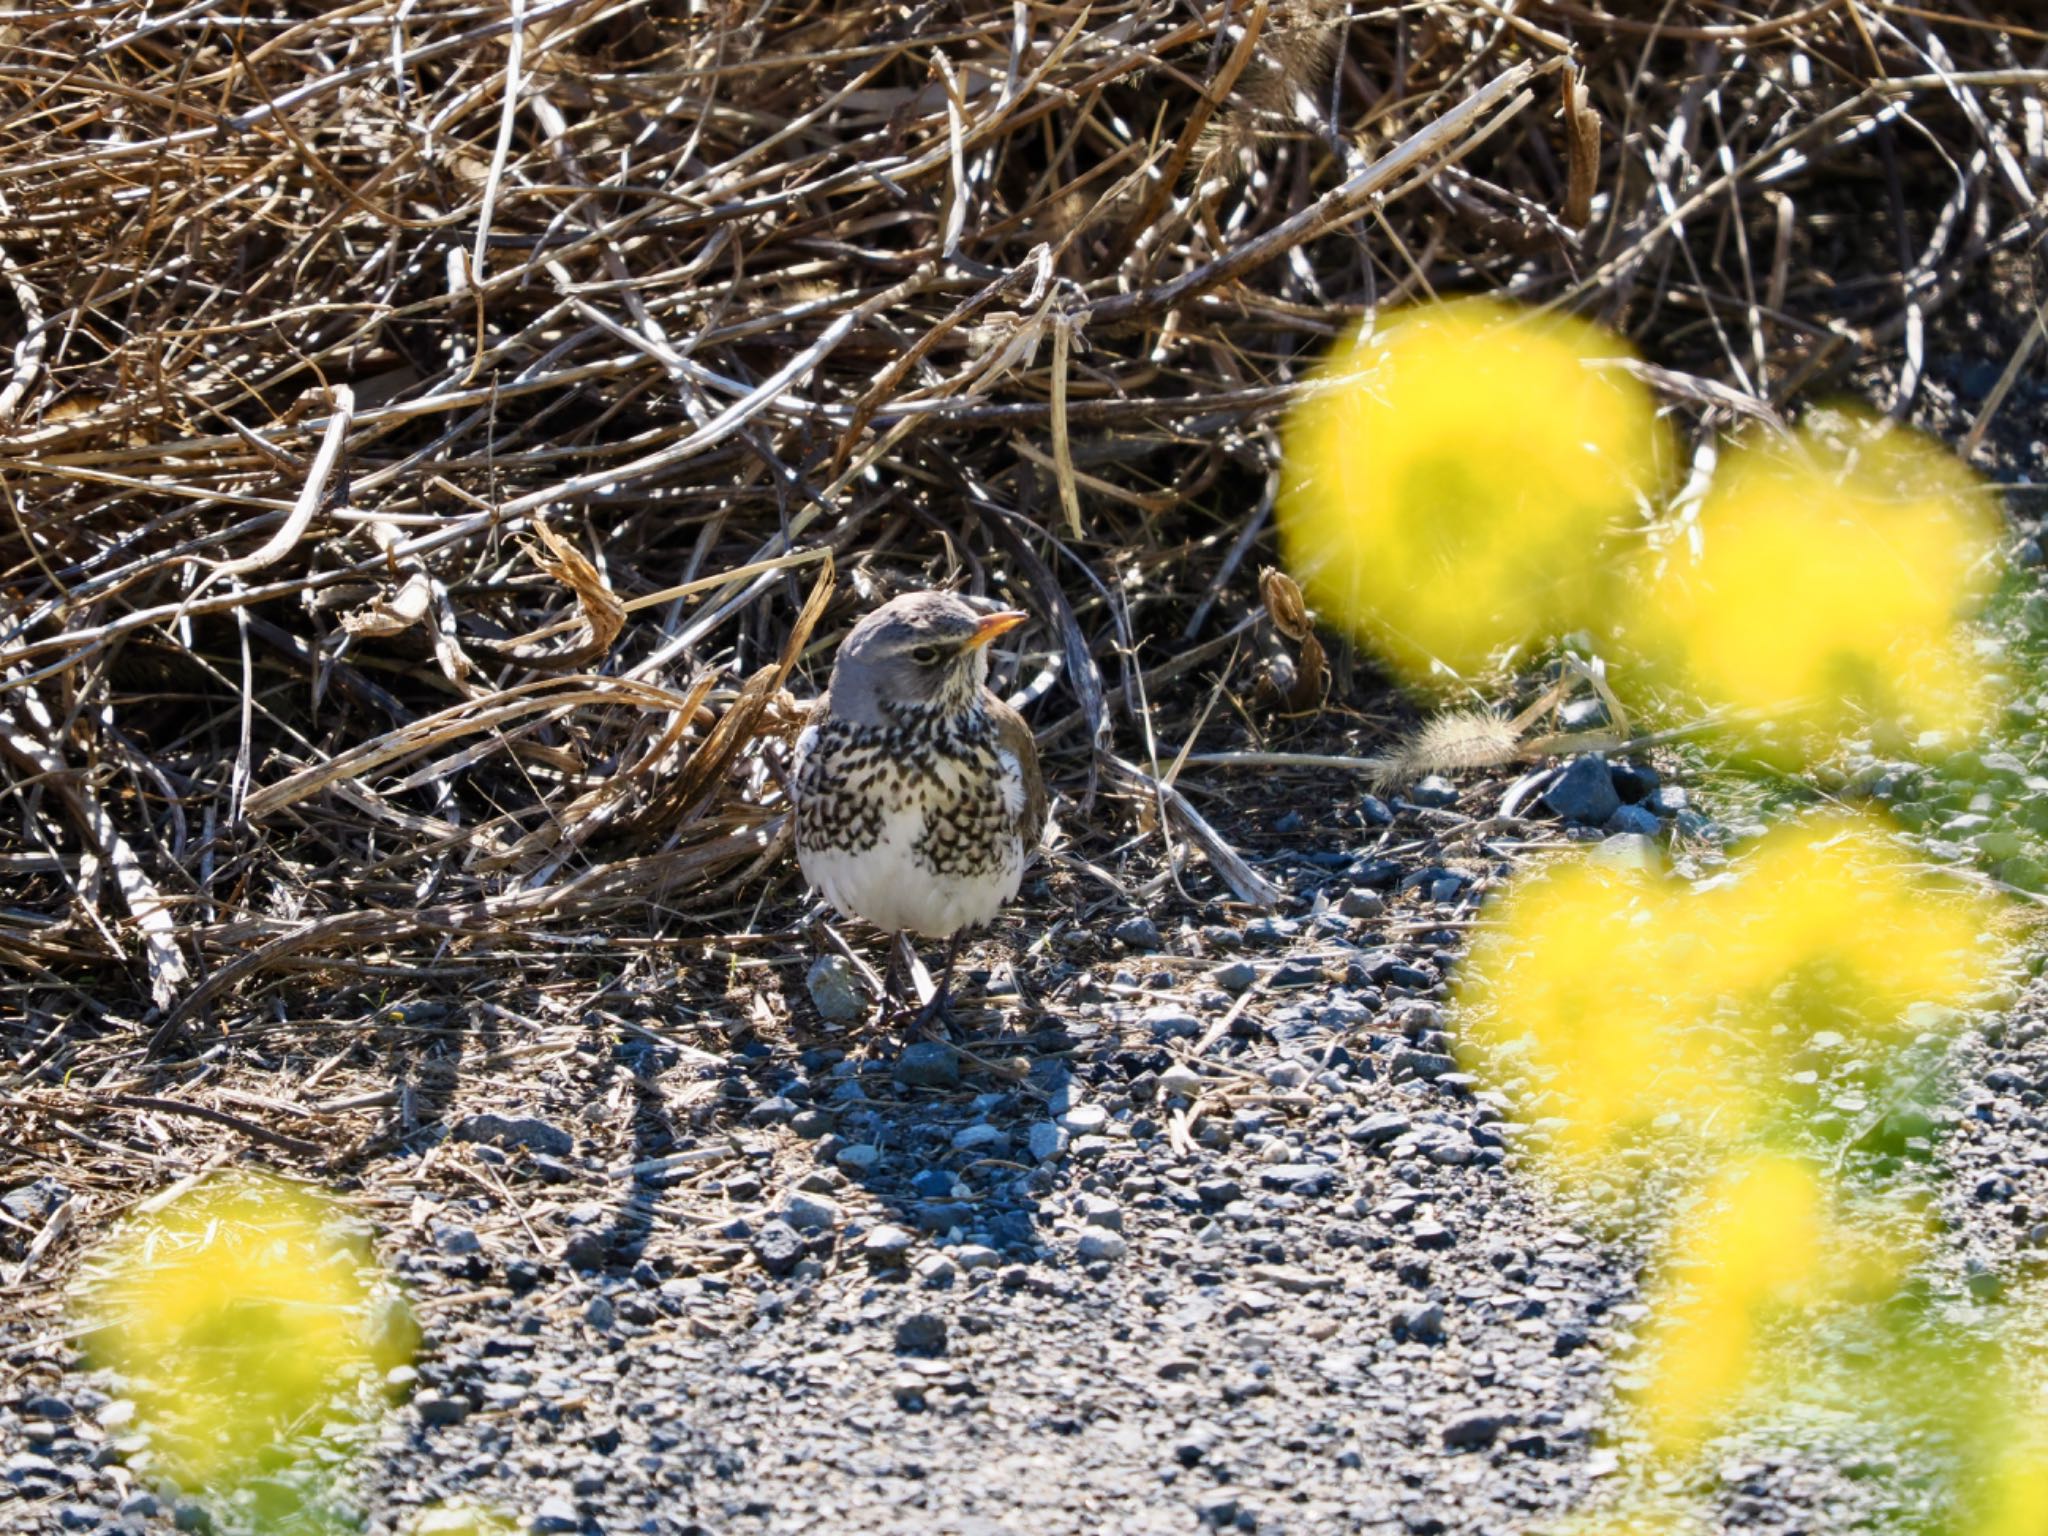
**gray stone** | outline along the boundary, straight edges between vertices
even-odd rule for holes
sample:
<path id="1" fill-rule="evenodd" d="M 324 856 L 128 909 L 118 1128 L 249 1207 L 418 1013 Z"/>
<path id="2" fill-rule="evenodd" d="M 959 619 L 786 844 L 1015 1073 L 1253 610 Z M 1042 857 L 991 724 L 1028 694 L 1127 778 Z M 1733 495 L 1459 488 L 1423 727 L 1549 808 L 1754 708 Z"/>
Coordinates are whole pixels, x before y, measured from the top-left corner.
<path id="1" fill-rule="evenodd" d="M 946 1354 L 948 1346 L 948 1331 L 945 1319 L 936 1313 L 920 1312 L 903 1319 L 894 1329 L 894 1347 L 899 1354 L 933 1358 Z"/>
<path id="2" fill-rule="evenodd" d="M 10 1189 L 0 1196 L 0 1209 L 16 1220 L 28 1224 L 40 1224 L 70 1197 L 69 1188 L 54 1178 L 42 1177 Z"/>
<path id="3" fill-rule="evenodd" d="M 1389 1113 L 1373 1114 L 1349 1132 L 1350 1139 L 1365 1146 L 1377 1146 L 1393 1141 L 1406 1134 L 1413 1128 L 1412 1123 L 1406 1116 Z"/>
<path id="4" fill-rule="evenodd" d="M 906 1086 L 943 1088 L 957 1085 L 960 1080 L 960 1066 L 958 1052 L 950 1045 L 936 1040 L 912 1043 L 903 1050 L 891 1072 L 896 1080 Z"/>
<path id="5" fill-rule="evenodd" d="M 1604 824 L 1620 805 L 1605 758 L 1600 753 L 1588 753 L 1574 760 L 1543 794 L 1543 803 L 1554 813 L 1566 821 L 1593 826 Z"/>
<path id="6" fill-rule="evenodd" d="M 1199 1018 L 1184 1009 L 1168 1006 L 1160 1006 L 1148 1010 L 1142 1017 L 1141 1021 L 1154 1041 L 1163 1043 L 1167 1040 L 1198 1037 L 1203 1027 Z"/>
<path id="7" fill-rule="evenodd" d="M 833 1200 L 817 1194 L 799 1193 L 791 1195 L 782 1208 L 782 1220 L 799 1232 L 818 1232 L 832 1229 L 840 1219 L 840 1208 Z"/>
<path id="8" fill-rule="evenodd" d="M 1444 1324 L 1445 1316 L 1443 1308 L 1437 1303 L 1427 1302 L 1405 1310 L 1398 1314 L 1395 1323 L 1395 1333 L 1411 1340 L 1427 1344 L 1441 1342 L 1445 1336 Z"/>
<path id="9" fill-rule="evenodd" d="M 764 1269 L 771 1275 L 779 1276 L 787 1274 L 802 1258 L 804 1247 L 803 1238 L 793 1226 L 781 1219 L 767 1222 L 753 1240 L 753 1251 Z"/>
<path id="10" fill-rule="evenodd" d="M 815 960 L 806 973 L 806 989 L 819 1016 L 829 1022 L 847 1024 L 863 1019 L 868 1010 L 868 998 L 855 967 L 842 955 L 830 954 Z"/>
<path id="11" fill-rule="evenodd" d="M 1028 1136 L 1028 1149 L 1034 1160 L 1041 1163 L 1050 1161 L 1058 1157 L 1065 1151 L 1069 1141 L 1069 1133 L 1062 1127 L 1051 1122 L 1041 1122 L 1032 1126 Z"/>
<path id="12" fill-rule="evenodd" d="M 955 1133 L 951 1140 L 954 1151 L 977 1152 L 987 1155 L 994 1155 L 1008 1148 L 1009 1136 L 997 1126 L 983 1121 L 967 1126 Z"/>
<path id="13" fill-rule="evenodd" d="M 878 1148 L 869 1143 L 854 1143 L 839 1149 L 834 1156 L 835 1165 L 849 1174 L 857 1177 L 870 1173 L 881 1160 L 882 1154 Z"/>
<path id="14" fill-rule="evenodd" d="M 1603 824 L 1603 829 L 1609 836 L 1626 835 L 1655 836 L 1661 830 L 1661 823 L 1653 811 L 1641 804 L 1623 804 Z"/>
<path id="15" fill-rule="evenodd" d="M 1425 1079 L 1435 1079 L 1457 1070 L 1455 1058 L 1442 1053 L 1412 1050 L 1398 1052 L 1392 1065 L 1397 1073 L 1403 1072 Z"/>
<path id="16" fill-rule="evenodd" d="M 1266 1189 L 1312 1197 L 1328 1194 L 1336 1186 L 1336 1173 L 1333 1168 L 1320 1164 L 1271 1164 L 1260 1169 L 1260 1182 Z"/>
<path id="17" fill-rule="evenodd" d="M 1201 1075 L 1182 1063 L 1174 1063 L 1159 1074 L 1158 1086 L 1161 1093 L 1187 1096 L 1199 1091 L 1202 1080 Z"/>
<path id="18" fill-rule="evenodd" d="M 574 1504 L 566 1497 L 554 1496 L 543 1501 L 528 1523 L 532 1532 L 549 1534 L 574 1532 L 581 1529 L 583 1521 Z"/>
<path id="19" fill-rule="evenodd" d="M 1076 1248 L 1077 1256 L 1082 1263 L 1114 1262 L 1123 1258 L 1127 1250 L 1126 1240 L 1118 1233 L 1097 1227 L 1092 1227 L 1082 1233 Z"/>
<path id="20" fill-rule="evenodd" d="M 1339 913 L 1346 918 L 1357 919 L 1373 919 L 1382 916 L 1386 910 L 1386 899 L 1378 892 L 1368 889 L 1355 889 L 1346 893 L 1338 903 Z"/>
<path id="21" fill-rule="evenodd" d="M 1086 1225 L 1122 1232 L 1124 1228 L 1124 1214 L 1121 1206 L 1114 1200 L 1105 1197 L 1083 1194 L 1077 1204 L 1083 1221 Z"/>
<path id="22" fill-rule="evenodd" d="M 1060 1117 L 1060 1124 L 1075 1136 L 1100 1133 L 1109 1120 L 1108 1111 L 1098 1104 L 1084 1103 L 1073 1106 Z"/>
<path id="23" fill-rule="evenodd" d="M 1416 782 L 1410 789 L 1408 798 L 1414 805 L 1424 808 L 1448 808 L 1456 805 L 1458 798 L 1456 786 L 1443 776 L 1431 774 Z"/>
<path id="24" fill-rule="evenodd" d="M 1163 947 L 1163 939 L 1156 924 L 1149 916 L 1137 915 L 1121 921 L 1111 931 L 1111 937 L 1133 949 L 1144 951 L 1156 951 Z"/>
<path id="25" fill-rule="evenodd" d="M 428 1425 L 443 1426 L 459 1424 L 466 1420 L 472 1410 L 469 1401 L 460 1395 L 431 1391 L 419 1394 L 412 1403 L 422 1422 Z"/>
<path id="26" fill-rule="evenodd" d="M 880 1265 L 891 1265 L 901 1263 L 913 1247 L 915 1240 L 913 1234 L 904 1228 L 892 1225 L 881 1225 L 869 1231 L 862 1240 L 861 1251 L 870 1262 Z"/>
<path id="27" fill-rule="evenodd" d="M 1501 1430 L 1509 1421 L 1508 1416 L 1497 1412 L 1480 1411 L 1464 1414 L 1447 1424 L 1442 1433 L 1443 1444 L 1448 1449 L 1478 1449 L 1491 1445 Z"/>
<path id="28" fill-rule="evenodd" d="M 456 1124 L 452 1134 L 455 1140 L 462 1142 L 482 1142 L 505 1148 L 519 1147 L 560 1157 L 569 1155 L 573 1150 L 573 1138 L 568 1132 L 543 1120 L 532 1117 L 507 1117 L 492 1113 L 472 1114 Z"/>
<path id="29" fill-rule="evenodd" d="M 1258 980 L 1258 970 L 1252 962 L 1245 960 L 1236 960 L 1224 964 L 1211 973 L 1211 980 L 1218 986 L 1229 992 L 1240 993 L 1250 988 Z"/>

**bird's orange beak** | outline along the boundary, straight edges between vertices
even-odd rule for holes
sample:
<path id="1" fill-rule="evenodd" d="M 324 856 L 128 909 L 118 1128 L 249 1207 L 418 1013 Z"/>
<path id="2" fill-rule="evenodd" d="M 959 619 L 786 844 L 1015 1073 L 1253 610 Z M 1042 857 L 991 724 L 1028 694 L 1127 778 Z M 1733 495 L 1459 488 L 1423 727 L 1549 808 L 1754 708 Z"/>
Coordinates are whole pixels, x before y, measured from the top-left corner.
<path id="1" fill-rule="evenodd" d="M 964 649 L 968 651 L 978 650 L 999 636 L 1026 622 L 1030 615 L 1024 611 L 1006 610 L 990 614 L 980 619 L 975 630 L 964 642 Z"/>

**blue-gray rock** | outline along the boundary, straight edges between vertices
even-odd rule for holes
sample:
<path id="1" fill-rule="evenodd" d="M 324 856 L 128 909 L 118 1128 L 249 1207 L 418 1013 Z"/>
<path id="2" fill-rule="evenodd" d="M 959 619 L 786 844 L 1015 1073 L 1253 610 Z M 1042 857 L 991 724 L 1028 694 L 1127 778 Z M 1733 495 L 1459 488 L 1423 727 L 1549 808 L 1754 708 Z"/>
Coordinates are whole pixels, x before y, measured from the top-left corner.
<path id="1" fill-rule="evenodd" d="M 529 1521 L 530 1529 L 536 1533 L 547 1533 L 547 1536 L 577 1531 L 582 1528 L 583 1521 L 574 1504 L 567 1498 L 555 1496 L 545 1500 Z"/>
<path id="2" fill-rule="evenodd" d="M 1372 826 L 1384 826 L 1391 825 L 1394 819 L 1393 812 L 1386 802 L 1377 796 L 1368 794 L 1360 797 L 1358 804 L 1360 815 L 1366 824 Z"/>
<path id="3" fill-rule="evenodd" d="M 1590 826 L 1601 826 L 1619 806 L 1620 800 L 1614 788 L 1605 758 L 1600 753 L 1588 753 L 1574 760 L 1543 794 L 1542 802 L 1555 814 L 1567 821 Z"/>
<path id="4" fill-rule="evenodd" d="M 882 1266 L 901 1264 L 915 1243 L 914 1235 L 904 1228 L 892 1225 L 881 1225 L 868 1232 L 861 1242 L 861 1251 L 870 1263 Z"/>
<path id="5" fill-rule="evenodd" d="M 1609 775 L 1615 791 L 1623 803 L 1631 805 L 1644 801 L 1660 787 L 1661 777 L 1652 765 L 1629 760 L 1609 764 Z"/>
<path id="6" fill-rule="evenodd" d="M 1448 808 L 1456 805 L 1458 798 L 1458 790 L 1450 781 L 1442 776 L 1433 774 L 1425 777 L 1414 784 L 1410 789 L 1408 798 L 1414 805 L 1424 808 Z"/>
<path id="7" fill-rule="evenodd" d="M 1406 872 L 1400 861 L 1387 858 L 1374 857 L 1359 860 L 1349 868 L 1348 877 L 1352 883 L 1361 887 L 1384 889 L 1396 885 Z"/>
<path id="8" fill-rule="evenodd" d="M 778 1277 L 786 1274 L 803 1258 L 804 1240 L 790 1224 L 782 1220 L 770 1220 L 755 1237 L 752 1246 L 757 1259 L 768 1273 Z"/>
<path id="9" fill-rule="evenodd" d="M 54 1178 L 40 1177 L 28 1183 L 13 1187 L 0 1196 L 0 1209 L 18 1221 L 31 1224 L 41 1223 L 70 1197 L 69 1188 Z"/>
<path id="10" fill-rule="evenodd" d="M 787 1097 L 775 1096 L 762 1101 L 749 1110 L 746 1116 L 747 1124 L 758 1127 L 765 1127 L 790 1122 L 798 1111 L 798 1106 Z"/>
<path id="11" fill-rule="evenodd" d="M 1104 1197 L 1085 1194 L 1080 1197 L 1079 1211 L 1085 1225 L 1121 1232 L 1124 1228 L 1124 1213 L 1117 1201 Z"/>
<path id="12" fill-rule="evenodd" d="M 1250 988 L 1258 980 L 1258 970 L 1250 961 L 1236 960 L 1218 967 L 1211 975 L 1211 980 L 1218 986 L 1229 992 L 1240 993 Z"/>
<path id="13" fill-rule="evenodd" d="M 1082 1233 L 1076 1248 L 1077 1257 L 1081 1263 L 1114 1262 L 1122 1259 L 1127 1251 L 1127 1242 L 1117 1233 L 1100 1227 L 1092 1227 Z"/>
<path id="14" fill-rule="evenodd" d="M 1028 1135 L 1028 1150 L 1035 1161 L 1042 1163 L 1055 1159 L 1067 1148 L 1070 1134 L 1060 1125 L 1050 1122 L 1040 1122 L 1033 1125 Z"/>
<path id="15" fill-rule="evenodd" d="M 1505 1414 L 1481 1411 L 1464 1414 L 1447 1424 L 1442 1433 L 1443 1444 L 1448 1449 L 1478 1449 L 1491 1445 L 1501 1430 L 1510 1421 Z"/>
<path id="16" fill-rule="evenodd" d="M 1148 916 L 1140 914 L 1126 919 L 1116 925 L 1111 931 L 1111 937 L 1134 949 L 1144 951 L 1155 951 L 1162 947 L 1163 939 L 1155 922 Z"/>
<path id="17" fill-rule="evenodd" d="M 1071 1106 L 1060 1118 L 1060 1124 L 1071 1133 L 1077 1135 L 1097 1134 L 1103 1130 L 1109 1119 L 1108 1111 L 1102 1105 L 1086 1102 Z"/>
<path id="18" fill-rule="evenodd" d="M 434 1391 L 420 1393 L 413 1401 L 413 1406 L 423 1424 L 434 1426 L 448 1426 L 462 1423 L 468 1418 L 472 1407 L 464 1396 Z"/>
<path id="19" fill-rule="evenodd" d="M 1382 916 L 1386 909 L 1386 901 L 1382 895 L 1372 889 L 1354 889 L 1346 893 L 1339 901 L 1338 910 L 1342 916 L 1352 919 L 1373 919 Z"/>
<path id="20" fill-rule="evenodd" d="M 953 1150 L 963 1152 L 975 1152 L 985 1155 L 997 1155 L 1009 1147 L 1009 1136 L 997 1126 L 984 1122 L 967 1125 L 953 1135 L 951 1142 Z"/>
<path id="21" fill-rule="evenodd" d="M 854 1143 L 839 1149 L 834 1156 L 836 1166 L 850 1175 L 859 1177 L 870 1173 L 883 1158 L 880 1149 L 869 1143 Z"/>
<path id="22" fill-rule="evenodd" d="M 806 989 L 820 1017 L 833 1023 L 853 1023 L 864 1017 L 868 1007 L 867 994 L 853 965 L 843 955 L 832 954 L 819 957 L 806 973 Z"/>
<path id="23" fill-rule="evenodd" d="M 1394 1330 L 1397 1335 L 1424 1344 L 1441 1342 L 1445 1336 L 1444 1324 L 1445 1316 L 1443 1308 L 1437 1303 L 1429 1302 L 1404 1310 L 1396 1315 Z"/>
<path id="24" fill-rule="evenodd" d="M 1299 935 L 1302 924 L 1292 919 L 1270 915 L 1255 919 L 1244 925 L 1241 935 L 1244 942 L 1251 945 L 1274 946 L 1287 944 Z"/>
<path id="25" fill-rule="evenodd" d="M 1392 1142 L 1412 1130 L 1412 1122 L 1405 1116 L 1389 1113 L 1373 1114 L 1348 1133 L 1351 1140 L 1367 1146 L 1377 1146 Z"/>
<path id="26" fill-rule="evenodd" d="M 912 1189 L 924 1198 L 943 1198 L 951 1195 L 956 1181 L 953 1174 L 943 1169 L 924 1169 L 913 1175 L 911 1181 Z"/>
<path id="27" fill-rule="evenodd" d="M 541 1119 L 530 1117 L 507 1117 L 492 1113 L 479 1113 L 466 1117 L 455 1125 L 453 1136 L 456 1141 L 489 1143 L 504 1148 L 519 1147 L 560 1157 L 569 1155 L 573 1150 L 574 1142 L 570 1133 Z"/>
<path id="28" fill-rule="evenodd" d="M 1272 1164 L 1259 1169 L 1260 1182 L 1268 1190 L 1317 1198 L 1328 1193 L 1336 1186 L 1336 1170 L 1321 1164 Z"/>
<path id="29" fill-rule="evenodd" d="M 891 1071 L 894 1078 L 905 1086 L 938 1088 L 956 1086 L 960 1080 L 960 1065 L 958 1052 L 950 1045 L 940 1041 L 922 1041 L 906 1046 Z"/>
<path id="30" fill-rule="evenodd" d="M 929 1358 L 945 1355 L 948 1345 L 947 1325 L 943 1316 L 930 1312 L 920 1312 L 903 1319 L 895 1326 L 894 1345 L 896 1353 Z"/>
<path id="31" fill-rule="evenodd" d="M 1154 1042 L 1161 1043 L 1173 1039 L 1198 1037 L 1202 1030 L 1201 1020 L 1184 1009 L 1165 1005 L 1149 1009 L 1141 1019 Z"/>
<path id="32" fill-rule="evenodd" d="M 799 1232 L 817 1232 L 829 1230 L 837 1224 L 841 1211 L 835 1202 L 819 1194 L 801 1192 L 792 1195 L 785 1203 L 781 1215 L 782 1220 Z"/>
<path id="33" fill-rule="evenodd" d="M 1661 829 L 1661 824 L 1653 811 L 1643 804 L 1626 804 L 1619 807 L 1603 824 L 1603 829 L 1609 836 L 1624 835 L 1655 836 Z"/>
<path id="34" fill-rule="evenodd" d="M 1688 792 L 1683 786 L 1665 785 L 1658 788 L 1645 803 L 1652 812 L 1662 818 L 1676 817 L 1679 813 L 1687 809 L 1689 802 Z"/>
<path id="35" fill-rule="evenodd" d="M 1455 1071 L 1457 1066 L 1455 1059 L 1451 1056 L 1435 1052 L 1407 1050 L 1397 1054 L 1392 1065 L 1397 1073 L 1404 1071 L 1420 1078 L 1432 1080 Z"/>

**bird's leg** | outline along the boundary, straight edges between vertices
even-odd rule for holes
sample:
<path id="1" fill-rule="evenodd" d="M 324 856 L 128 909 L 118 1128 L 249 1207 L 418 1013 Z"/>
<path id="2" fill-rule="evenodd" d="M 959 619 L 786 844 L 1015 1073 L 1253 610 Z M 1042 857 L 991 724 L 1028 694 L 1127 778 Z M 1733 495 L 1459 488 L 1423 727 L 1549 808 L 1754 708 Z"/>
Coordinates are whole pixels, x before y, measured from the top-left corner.
<path id="1" fill-rule="evenodd" d="M 950 981 L 956 965 L 964 934 L 964 930 L 957 930 L 948 940 L 941 972 L 931 998 L 917 1014 L 915 1022 L 920 1031 L 929 1033 L 934 1024 L 944 1023 L 950 1026 L 955 1023 L 950 1008 Z"/>
<path id="2" fill-rule="evenodd" d="M 907 933 L 899 931 L 892 938 L 885 963 L 882 1003 L 884 1014 L 909 1012 L 914 998 L 915 974 L 914 958 Z"/>

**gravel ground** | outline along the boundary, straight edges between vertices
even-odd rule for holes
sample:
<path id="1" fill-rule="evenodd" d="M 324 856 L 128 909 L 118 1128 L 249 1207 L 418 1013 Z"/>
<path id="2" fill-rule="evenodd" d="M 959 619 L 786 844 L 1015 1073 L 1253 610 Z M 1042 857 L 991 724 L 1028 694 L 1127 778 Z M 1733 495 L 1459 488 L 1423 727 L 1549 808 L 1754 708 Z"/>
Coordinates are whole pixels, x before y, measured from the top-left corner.
<path id="1" fill-rule="evenodd" d="M 1640 1304 L 1637 1255 L 1603 1238 L 1599 1213 L 1548 1197 L 1523 1170 L 1528 1128 L 1445 1055 L 1442 980 L 1484 889 L 1511 866 L 1473 831 L 1499 786 L 1478 786 L 1458 806 L 1370 803 L 1325 825 L 1287 814 L 1245 837 L 1305 898 L 1292 916 L 1257 919 L 1217 904 L 1112 905 L 1056 927 L 1086 889 L 1067 869 L 1029 890 L 1005 937 L 1054 936 L 1019 966 L 1027 997 L 1009 995 L 1012 942 L 983 945 L 967 994 L 967 1053 L 825 1026 L 797 999 L 790 1028 L 736 1031 L 721 1055 L 688 1043 L 720 1020 L 667 1018 L 654 998 L 627 1031 L 597 1023 L 518 1074 L 466 1070 L 460 1038 L 417 1070 L 419 1130 L 359 1163 L 344 1187 L 379 1223 L 427 1334 L 409 1401 L 376 1427 L 330 1426 L 372 1530 L 403 1529 L 424 1505 L 468 1500 L 538 1531 L 677 1532 L 1518 1531 L 1571 1510 L 1627 1474 L 1612 1399 Z M 2048 1043 L 2029 1005 L 1954 1050 L 1962 1085 L 1932 1173 L 1949 1227 L 1940 1262 L 1962 1306 L 2013 1317 L 2041 1287 Z M 10 1531 L 169 1530 L 199 1514 L 125 1465 L 121 1409 L 55 1338 L 15 1327 L 0 1441 Z M 1813 1446 L 1733 1446 L 1689 1491 L 1728 1525 L 1782 1532 L 1894 1526 L 1928 1498 L 1906 1458 L 1843 1469 Z"/>

